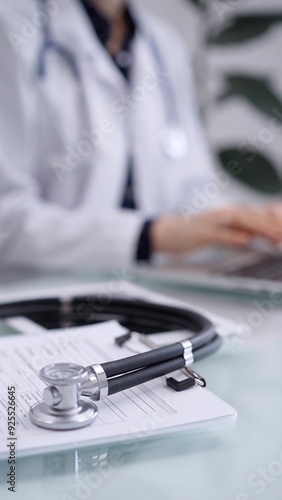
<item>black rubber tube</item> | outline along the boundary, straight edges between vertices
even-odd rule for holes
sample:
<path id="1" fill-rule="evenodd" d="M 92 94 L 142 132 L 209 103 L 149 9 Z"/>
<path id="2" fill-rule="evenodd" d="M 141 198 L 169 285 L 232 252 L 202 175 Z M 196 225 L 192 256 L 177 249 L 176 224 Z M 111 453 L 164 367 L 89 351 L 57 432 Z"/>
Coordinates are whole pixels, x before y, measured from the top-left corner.
<path id="1" fill-rule="evenodd" d="M 25 316 L 47 328 L 58 328 L 65 324 L 81 324 L 98 323 L 105 320 L 116 319 L 129 328 L 136 331 L 147 333 L 158 333 L 162 331 L 171 331 L 183 329 L 191 331 L 195 334 L 191 340 L 194 349 L 209 343 L 215 335 L 214 326 L 207 318 L 196 312 L 172 306 L 150 303 L 143 301 L 113 298 L 107 303 L 102 302 L 100 295 L 88 297 L 76 297 L 71 300 L 69 310 L 65 311 L 63 299 L 38 299 L 0 305 L 0 318 L 15 316 Z"/>
<path id="2" fill-rule="evenodd" d="M 195 362 L 203 359 L 213 354 L 219 350 L 221 346 L 223 341 L 221 337 L 220 336 L 216 334 L 211 342 L 201 347 L 200 349 L 193 351 L 194 360 Z"/>
<path id="3" fill-rule="evenodd" d="M 99 297 L 93 297 L 89 298 L 81 297 L 76 297 L 73 301 L 73 319 L 75 319 L 76 313 L 79 315 L 79 308 L 83 310 L 83 306 L 85 306 L 85 322 L 95 323 L 107 319 L 117 319 L 120 323 L 125 325 L 129 330 L 128 323 L 131 324 L 130 329 L 141 332 L 148 333 L 158 333 L 162 331 L 189 330 L 201 336 L 202 332 L 206 332 L 206 338 L 202 345 L 207 341 L 208 336 L 211 340 L 214 334 L 214 328 L 211 322 L 205 317 L 197 312 L 184 309 L 178 307 L 135 300 L 113 298 L 109 303 L 99 304 Z"/>
<path id="4" fill-rule="evenodd" d="M 213 339 L 216 333 L 213 325 L 211 324 L 206 328 L 204 329 L 199 333 L 195 335 L 189 339 L 191 342 L 193 347 L 193 351 L 198 349 L 203 346 L 210 343 Z"/>
<path id="5" fill-rule="evenodd" d="M 30 300 L 4 304 L 0 304 L 0 319 L 4 319 L 8 317 L 24 316 L 28 317 L 33 316 L 39 316 L 46 314 L 53 314 L 57 317 L 60 312 L 60 305 L 61 303 L 59 299 L 40 299 L 36 300 Z"/>
<path id="6" fill-rule="evenodd" d="M 157 365 L 142 369 L 135 372 L 130 373 L 117 377 L 108 380 L 109 388 L 109 396 L 114 394 L 136 386 L 165 375 L 173 372 L 184 367 L 185 363 L 183 356 L 172 360 L 161 363 Z"/>
<path id="7" fill-rule="evenodd" d="M 64 299 L 46 299 L 30 300 L 0 305 L 0 319 L 13 316 L 25 316 L 30 319 L 49 329 L 61 327 L 67 324 L 84 324 L 95 323 L 106 320 L 117 319 L 123 324 L 133 330 L 146 333 L 157 333 L 161 331 L 169 331 L 182 329 L 191 331 L 195 334 L 190 338 L 192 345 L 195 360 L 202 359 L 216 351 L 221 346 L 221 341 L 216 334 L 213 324 L 204 316 L 196 312 L 177 307 L 145 302 L 146 301 L 114 298 L 105 304 L 99 295 L 88 297 L 82 296 L 73 298 L 68 305 L 70 307 L 64 308 Z M 173 346 L 168 346 L 170 353 L 169 358 L 159 358 L 159 349 L 151 355 L 157 364 L 166 359 L 172 359 L 174 355 L 171 350 Z M 126 369 L 107 368 L 109 372 L 109 377 L 131 370 L 126 363 Z M 132 370 L 144 367 L 139 365 Z M 149 366 L 147 361 L 145 366 Z"/>
<path id="8" fill-rule="evenodd" d="M 174 344 L 132 356 L 114 361 L 101 364 L 108 378 L 113 377 L 144 368 L 155 365 L 183 356 L 184 350 L 182 344 L 178 342 Z"/>

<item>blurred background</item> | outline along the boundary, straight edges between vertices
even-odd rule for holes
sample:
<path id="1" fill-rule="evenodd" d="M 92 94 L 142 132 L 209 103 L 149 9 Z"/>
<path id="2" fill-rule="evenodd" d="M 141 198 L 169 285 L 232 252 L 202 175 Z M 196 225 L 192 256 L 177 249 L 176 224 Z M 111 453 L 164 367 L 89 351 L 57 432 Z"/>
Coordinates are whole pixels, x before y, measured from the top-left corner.
<path id="1" fill-rule="evenodd" d="M 215 154 L 217 168 L 227 170 L 232 175 L 227 165 L 229 161 L 238 162 L 242 168 L 240 175 L 233 176 L 230 197 L 234 196 L 238 201 L 253 200 L 262 201 L 281 197 L 282 187 L 282 67 L 281 57 L 282 37 L 282 0 L 202 0 L 134 0 L 160 17 L 174 24 L 181 36 L 185 39 L 194 64 L 199 100 L 209 139 Z"/>
<path id="2" fill-rule="evenodd" d="M 80 146 L 79 120 L 75 116 L 73 131 L 66 119 L 62 126 L 63 134 L 69 128 L 75 139 L 68 142 L 61 141 L 56 126 L 73 108 L 76 113 L 77 89 L 69 86 L 70 101 L 67 93 L 60 99 L 61 67 L 54 65 L 58 80 L 51 78 L 42 108 L 38 106 L 28 82 L 33 82 L 32 64 L 17 65 L 21 58 L 6 56 L 5 50 L 12 50 L 3 30 L 1 47 L 4 67 L 2 81 L 3 92 L 1 133 L 3 137 L 1 149 L 9 152 L 0 165 L 2 198 L 0 233 L 1 248 L 8 262 L 15 260 L 36 265 L 27 258 L 35 253 L 43 266 L 53 265 L 51 247 L 56 257 L 63 249 L 72 247 L 71 264 L 87 263 L 78 256 L 87 253 L 90 263 L 103 261 L 105 252 L 98 253 L 98 258 L 93 258 L 93 251 L 100 248 L 96 241 L 97 226 L 101 244 L 108 241 L 104 229 L 116 239 L 113 245 L 107 243 L 106 251 L 117 248 L 116 241 L 120 238 L 120 248 L 129 248 L 122 239 L 122 234 L 138 243 L 138 260 L 149 262 L 152 253 L 170 253 L 164 245 L 155 245 L 157 252 L 151 252 L 150 229 L 153 219 L 172 213 L 180 214 L 182 225 L 177 237 L 167 241 L 178 241 L 187 232 L 182 215 L 196 207 L 197 189 L 196 176 L 208 186 L 207 171 L 200 172 L 202 166 L 210 167 L 210 155 L 193 156 L 191 162 L 194 168 L 182 179 L 182 170 L 161 169 L 159 179 L 163 179 L 163 196 L 160 192 L 159 181 L 155 185 L 148 165 L 163 165 L 164 157 L 158 162 L 148 148 L 136 148 L 136 173 L 139 159 L 144 166 L 144 183 L 136 174 L 140 209 L 145 220 L 138 238 L 134 240 L 130 224 L 124 219 L 120 221 L 122 231 L 114 224 L 110 227 L 107 217 L 101 222 L 97 209 L 116 208 L 116 200 L 123 199 L 122 209 L 133 209 L 125 203 L 127 194 L 133 198 L 135 186 L 130 163 L 128 178 L 110 182 L 101 176 L 111 164 L 110 152 L 116 147 L 115 138 L 108 138 L 99 152 L 103 168 L 94 170 L 99 182 L 94 181 L 90 197 L 87 193 L 90 185 L 87 179 L 94 179 L 91 150 L 88 157 L 75 153 L 74 167 L 67 164 L 70 155 L 68 147 L 70 143 Z M 187 66 L 192 67 L 196 92 L 190 115 L 197 127 L 200 113 L 214 160 L 212 176 L 217 173 L 226 172 L 231 182 L 216 194 L 208 196 L 203 211 L 212 210 L 218 204 L 222 206 L 246 204 L 254 206 L 281 201 L 282 186 L 282 68 L 280 51 L 282 46 L 282 0 L 130 0 L 173 26 L 184 41 L 187 49 Z M 16 14 L 7 29 L 21 33 L 25 19 L 22 13 L 33 18 L 33 9 L 38 10 L 38 0 L 0 0 L 0 21 L 6 10 Z M 169 64 L 174 61 L 175 46 L 169 37 L 160 38 L 159 44 Z M 28 61 L 32 61 L 33 53 L 40 55 L 42 29 L 37 39 L 35 35 L 27 45 Z M 187 152 L 206 153 L 200 127 L 200 142 L 189 137 Z M 153 110 L 148 100 L 136 122 L 142 132 L 147 129 L 143 124 Z M 156 148 L 158 135 L 146 133 L 144 140 L 151 143 L 153 154 L 162 154 L 161 148 Z M 175 88 L 175 107 L 185 111 L 185 102 L 177 84 Z M 39 150 L 34 147 L 34 134 L 40 130 L 41 119 L 44 127 Z M 76 225 L 72 223 L 70 208 L 80 214 L 81 207 L 85 209 Z M 31 250 L 18 255 L 17 250 L 22 244 L 14 244 L 13 237 Z M 53 226 L 52 220 L 61 225 L 51 240 L 48 235 Z M 54 167 L 59 165 L 66 169 L 60 179 Z M 139 245 L 142 249 L 145 240 L 146 255 L 139 259 Z M 118 183 L 126 185 L 126 196 L 118 191 Z M 103 89 L 102 95 L 108 107 L 110 97 Z M 38 80 L 46 75 L 39 64 Z M 44 157 L 43 165 L 37 161 L 37 153 Z M 182 71 L 182 55 L 179 47 L 179 66 Z M 80 175 L 76 167 L 81 164 L 85 167 Z M 28 93 L 29 105 L 24 102 L 24 92 Z M 13 247 L 16 257 L 8 251 L 9 245 Z M 157 120 L 152 130 L 159 133 Z M 138 200 L 133 200 L 132 206 L 138 209 Z M 56 39 L 56 23 L 51 24 Z M 59 265 L 67 265 L 63 255 Z M 81 220 L 86 231 L 81 235 Z M 275 225 L 272 218 L 267 230 Z M 142 155 L 146 149 L 148 156 L 143 160 Z M 50 47 L 47 36 L 47 53 Z M 58 108 L 61 116 L 57 122 Z M 184 247 L 183 253 L 192 249 Z M 170 232 L 170 226 L 165 226 L 166 231 Z M 109 196 L 104 195 L 109 187 Z M 57 0 L 63 5 L 67 1 Z M 23 157 L 27 166 L 22 165 Z"/>

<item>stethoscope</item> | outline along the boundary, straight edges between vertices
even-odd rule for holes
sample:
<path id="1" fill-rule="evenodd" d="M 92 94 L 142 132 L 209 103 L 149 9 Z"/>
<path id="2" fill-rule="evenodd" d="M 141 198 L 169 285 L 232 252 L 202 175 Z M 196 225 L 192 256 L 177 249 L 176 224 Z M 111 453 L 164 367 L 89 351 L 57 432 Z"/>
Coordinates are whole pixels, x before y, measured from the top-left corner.
<path id="1" fill-rule="evenodd" d="M 204 386 L 206 381 L 189 368 L 195 362 L 207 357 L 219 349 L 222 341 L 209 319 L 195 311 L 137 300 L 114 298 L 107 304 L 100 305 L 99 297 L 82 296 L 65 299 L 41 299 L 0 305 L 0 319 L 23 316 L 49 329 L 74 325 L 77 326 L 98 323 L 115 319 L 127 329 L 127 333 L 115 339 L 116 344 L 123 347 L 134 334 L 146 338 L 147 335 L 181 330 L 193 332 L 192 336 L 185 340 L 120 359 L 84 367 L 71 363 L 58 363 L 45 366 L 38 375 L 47 385 L 43 392 L 43 400 L 31 407 L 29 415 L 32 422 L 39 427 L 55 430 L 66 430 L 82 428 L 92 423 L 96 417 L 98 410 L 95 402 L 131 388 L 179 370 L 184 370 L 188 376 L 180 382 L 171 376 L 165 379 L 171 390 L 182 391 L 197 385 Z"/>
<path id="2" fill-rule="evenodd" d="M 159 140 L 160 146 L 164 154 L 171 160 L 179 161 L 185 158 L 188 148 L 188 142 L 187 133 L 181 125 L 177 110 L 175 94 L 171 81 L 168 77 L 164 77 L 160 84 L 163 94 L 163 100 L 166 112 L 166 126 L 159 132 Z M 39 52 L 37 73 L 39 80 L 43 80 L 47 76 L 46 59 L 46 55 L 51 51 L 55 52 L 61 56 L 68 64 L 74 77 L 80 88 L 81 92 L 80 104 L 85 109 L 83 115 L 87 116 L 88 110 L 85 100 L 83 98 L 82 83 L 79 69 L 74 54 L 65 46 L 56 41 L 53 36 L 49 21 L 42 28 L 44 37 L 43 44 Z M 148 41 L 153 55 L 161 74 L 165 74 L 165 65 L 154 37 L 148 30 L 144 23 L 139 20 L 138 25 Z M 45 14 L 44 6 L 45 0 L 39 0 L 40 6 Z M 65 142 L 65 138 L 63 138 L 63 143 Z"/>

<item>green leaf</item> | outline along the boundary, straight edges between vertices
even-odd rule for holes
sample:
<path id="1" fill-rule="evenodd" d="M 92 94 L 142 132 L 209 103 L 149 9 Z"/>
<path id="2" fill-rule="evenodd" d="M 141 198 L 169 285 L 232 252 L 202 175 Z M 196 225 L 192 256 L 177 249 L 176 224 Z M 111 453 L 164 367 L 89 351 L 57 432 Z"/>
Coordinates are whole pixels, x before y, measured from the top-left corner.
<path id="1" fill-rule="evenodd" d="M 235 96 L 239 96 L 243 97 L 259 110 L 265 114 L 272 117 L 274 116 L 282 122 L 282 102 L 272 89 L 270 84 L 267 79 L 259 78 L 255 78 L 243 75 L 230 75 L 226 76 L 227 86 L 226 92 L 218 97 L 218 101 L 222 101 Z"/>
<path id="2" fill-rule="evenodd" d="M 223 150 L 218 153 L 223 169 L 234 178 L 258 191 L 268 194 L 276 194 L 282 192 L 282 182 L 273 164 L 264 156 L 257 152 L 255 157 L 251 152 L 251 150 L 249 156 L 245 150 L 244 154 L 237 149 L 232 148 Z"/>
<path id="3" fill-rule="evenodd" d="M 203 0 L 187 0 L 195 6 L 199 8 L 203 8 L 201 9 L 205 8 L 205 6 Z"/>
<path id="4" fill-rule="evenodd" d="M 263 34 L 274 24 L 282 21 L 282 13 L 278 12 L 277 14 L 267 15 L 254 15 L 236 16 L 230 20 L 230 24 L 218 33 L 211 34 L 208 39 L 208 43 L 222 45 L 242 43 L 257 37 Z"/>

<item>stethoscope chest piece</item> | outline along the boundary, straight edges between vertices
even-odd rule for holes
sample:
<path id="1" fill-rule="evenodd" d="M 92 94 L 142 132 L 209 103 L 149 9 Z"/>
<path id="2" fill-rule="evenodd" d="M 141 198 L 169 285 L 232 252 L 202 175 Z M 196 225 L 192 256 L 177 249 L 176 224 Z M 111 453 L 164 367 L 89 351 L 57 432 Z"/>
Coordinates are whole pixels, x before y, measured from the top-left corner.
<path id="1" fill-rule="evenodd" d="M 89 399 L 79 398 L 79 386 L 86 380 L 88 376 L 86 369 L 78 365 L 66 363 L 51 365 L 44 368 L 40 371 L 40 377 L 45 383 L 49 384 L 45 389 L 43 393 L 43 401 L 35 404 L 30 410 L 30 419 L 37 426 L 53 430 L 66 430 L 82 428 L 91 424 L 97 416 L 98 410 L 96 405 Z"/>
<path id="2" fill-rule="evenodd" d="M 170 125 L 161 131 L 160 136 L 160 141 L 162 149 L 164 153 L 169 159 L 177 161 L 184 159 L 187 153 L 188 147 L 188 143 L 187 136 L 184 130 L 180 126 L 176 125 Z"/>

